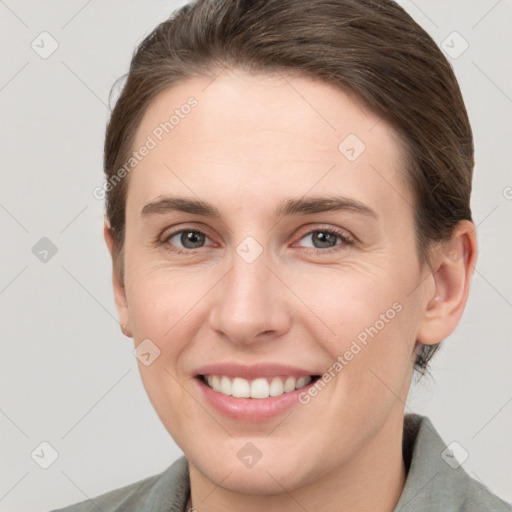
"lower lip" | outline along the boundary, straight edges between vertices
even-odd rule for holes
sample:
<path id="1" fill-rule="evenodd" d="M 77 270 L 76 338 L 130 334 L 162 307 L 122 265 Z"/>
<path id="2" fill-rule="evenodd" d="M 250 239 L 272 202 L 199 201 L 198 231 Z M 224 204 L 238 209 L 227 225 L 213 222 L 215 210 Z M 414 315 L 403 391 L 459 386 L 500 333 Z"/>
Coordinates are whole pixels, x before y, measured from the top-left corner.
<path id="1" fill-rule="evenodd" d="M 252 422 L 259 422 L 272 419 L 276 417 L 290 409 L 295 405 L 299 404 L 298 398 L 300 394 L 308 391 L 309 387 L 315 384 L 316 380 L 301 388 L 273 397 L 269 397 L 264 399 L 240 398 L 225 395 L 212 389 L 203 381 L 201 377 L 197 377 L 193 380 L 196 380 L 206 401 L 218 411 L 228 417 L 239 421 Z"/>

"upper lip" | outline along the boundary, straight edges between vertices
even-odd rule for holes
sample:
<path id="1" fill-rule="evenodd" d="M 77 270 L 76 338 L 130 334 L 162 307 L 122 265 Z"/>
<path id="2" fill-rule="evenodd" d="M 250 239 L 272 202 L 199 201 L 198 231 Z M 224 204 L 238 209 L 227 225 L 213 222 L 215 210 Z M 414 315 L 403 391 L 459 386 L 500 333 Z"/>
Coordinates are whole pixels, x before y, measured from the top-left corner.
<path id="1" fill-rule="evenodd" d="M 295 366 L 272 363 L 261 363 L 250 365 L 246 365 L 235 363 L 223 362 L 225 363 L 218 363 L 205 365 L 196 369 L 195 375 L 216 375 L 232 377 L 240 377 L 248 380 L 260 377 L 287 376 L 309 376 L 318 375 L 319 373 L 315 372 Z"/>

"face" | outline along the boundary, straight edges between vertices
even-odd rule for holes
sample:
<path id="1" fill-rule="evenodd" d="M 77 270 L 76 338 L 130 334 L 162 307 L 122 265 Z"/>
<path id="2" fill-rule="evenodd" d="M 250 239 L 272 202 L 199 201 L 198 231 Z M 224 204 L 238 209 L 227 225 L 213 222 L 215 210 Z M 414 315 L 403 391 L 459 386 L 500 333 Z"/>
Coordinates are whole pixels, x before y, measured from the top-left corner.
<path id="1" fill-rule="evenodd" d="M 148 108 L 138 129 L 134 148 L 151 147 L 130 174 L 126 210 L 124 306 L 117 307 L 143 356 L 138 362 L 145 389 L 160 418 L 193 467 L 210 480 L 236 491 L 271 493 L 294 489 L 347 467 L 370 446 L 401 427 L 404 405 L 411 377 L 418 327 L 427 296 L 415 246 L 412 195 L 405 184 L 400 142 L 390 126 L 350 96 L 327 84 L 302 77 L 259 75 L 225 71 L 215 79 L 192 78 L 160 94 Z"/>

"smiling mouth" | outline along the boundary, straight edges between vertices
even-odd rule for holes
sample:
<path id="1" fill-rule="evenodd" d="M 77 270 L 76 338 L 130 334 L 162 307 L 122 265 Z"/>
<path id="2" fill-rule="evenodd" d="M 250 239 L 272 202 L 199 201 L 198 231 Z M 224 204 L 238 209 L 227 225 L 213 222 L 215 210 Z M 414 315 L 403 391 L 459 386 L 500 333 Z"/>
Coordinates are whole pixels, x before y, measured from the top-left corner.
<path id="1" fill-rule="evenodd" d="M 319 375 L 303 376 L 286 376 L 260 377 L 255 379 L 249 380 L 239 377 L 230 377 L 223 375 L 198 375 L 199 379 L 206 385 L 215 391 L 227 396 L 232 396 L 236 398 L 247 398 L 262 399 L 279 396 L 302 388 L 321 377 Z"/>

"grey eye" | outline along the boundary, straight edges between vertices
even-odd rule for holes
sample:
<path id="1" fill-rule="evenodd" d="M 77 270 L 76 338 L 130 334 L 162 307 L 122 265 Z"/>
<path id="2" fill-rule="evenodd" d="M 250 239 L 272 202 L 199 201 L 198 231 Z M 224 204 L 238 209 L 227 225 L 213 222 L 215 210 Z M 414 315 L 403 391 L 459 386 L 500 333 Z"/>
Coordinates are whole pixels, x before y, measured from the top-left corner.
<path id="1" fill-rule="evenodd" d="M 337 233 L 331 232 L 327 230 L 315 230 L 303 237 L 301 240 L 308 239 L 308 237 L 311 241 L 311 245 L 306 245 L 307 247 L 318 248 L 318 249 L 335 247 L 337 240 L 341 238 Z"/>
<path id="2" fill-rule="evenodd" d="M 180 247 L 180 243 L 182 248 L 189 249 L 194 249 L 199 248 L 203 246 L 207 237 L 202 233 L 198 231 L 192 230 L 183 230 L 178 232 L 169 238 L 169 242 Z"/>

